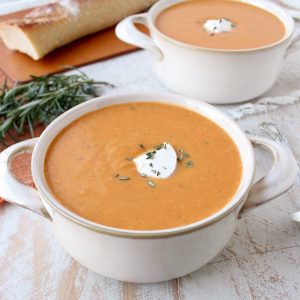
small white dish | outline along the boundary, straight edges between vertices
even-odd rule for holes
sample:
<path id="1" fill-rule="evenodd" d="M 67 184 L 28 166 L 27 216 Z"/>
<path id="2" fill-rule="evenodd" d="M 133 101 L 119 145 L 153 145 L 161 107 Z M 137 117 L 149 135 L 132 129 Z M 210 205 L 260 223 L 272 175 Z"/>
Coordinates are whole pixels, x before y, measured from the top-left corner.
<path id="1" fill-rule="evenodd" d="M 245 50 L 221 50 L 211 49 L 190 45 L 173 39 L 160 32 L 155 25 L 156 18 L 162 11 L 175 4 L 186 0 L 163 0 L 157 2 L 147 13 L 130 16 L 119 23 L 116 28 L 116 34 L 121 40 L 148 50 L 153 54 L 155 72 L 161 82 L 170 89 L 181 94 L 212 103 L 236 103 L 252 99 L 261 95 L 271 88 L 277 79 L 287 56 L 300 49 L 299 41 L 300 35 L 294 38 L 294 19 L 278 6 L 265 1 L 249 0 L 243 1 L 269 11 L 278 17 L 285 24 L 286 32 L 284 38 L 274 44 L 263 47 Z M 151 38 L 144 34 L 134 25 L 143 24 L 149 28 Z"/>

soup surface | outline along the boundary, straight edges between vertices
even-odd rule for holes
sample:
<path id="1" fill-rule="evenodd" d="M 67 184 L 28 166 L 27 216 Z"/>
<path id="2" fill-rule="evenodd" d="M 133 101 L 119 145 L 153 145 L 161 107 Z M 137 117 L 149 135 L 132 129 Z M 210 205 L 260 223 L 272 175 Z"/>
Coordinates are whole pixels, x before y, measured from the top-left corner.
<path id="1" fill-rule="evenodd" d="M 72 123 L 59 133 L 51 144 L 46 155 L 45 166 L 45 174 L 48 185 L 52 193 L 63 206 L 83 217 L 97 223 L 124 229 L 151 230 L 171 228 L 191 223 L 210 216 L 225 206 L 236 192 L 240 183 L 242 171 L 241 159 L 237 148 L 229 136 L 213 122 L 198 114 L 180 107 L 156 103 L 141 102 L 111 106 L 84 115 Z M 140 175 L 132 159 L 165 141 L 169 142 L 177 152 L 179 159 L 174 173 L 166 179 L 147 178 Z"/>
<path id="2" fill-rule="evenodd" d="M 186 1 L 174 5 L 168 8 L 158 15 L 156 21 L 156 25 L 159 30 L 166 35 L 174 39 L 188 44 L 215 49 L 220 49 L 235 50 L 256 48 L 266 46 L 274 43 L 282 39 L 285 34 L 285 26 L 276 16 L 262 9 L 249 4 L 237 1 L 221 0 L 196 0 L 194 1 Z M 216 33 L 220 25 L 228 20 L 233 23 L 229 31 Z M 205 25 L 208 20 L 218 20 L 222 23 L 212 23 L 211 31 L 207 31 Z"/>

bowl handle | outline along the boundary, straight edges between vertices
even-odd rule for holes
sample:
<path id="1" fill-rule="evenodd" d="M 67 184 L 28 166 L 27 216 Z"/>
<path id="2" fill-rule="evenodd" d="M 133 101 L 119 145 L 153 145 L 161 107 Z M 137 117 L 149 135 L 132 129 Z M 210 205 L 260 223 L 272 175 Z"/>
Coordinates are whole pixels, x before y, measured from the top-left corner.
<path id="1" fill-rule="evenodd" d="M 148 13 L 143 13 L 141 14 L 137 14 L 126 18 L 119 23 L 116 27 L 115 32 L 118 38 L 123 41 L 130 44 L 137 46 L 150 51 L 159 60 L 163 59 L 163 55 L 161 51 L 151 38 L 147 35 L 139 30 L 134 24 L 141 24 L 148 27 L 147 17 Z"/>
<path id="2" fill-rule="evenodd" d="M 36 138 L 20 142 L 9 147 L 0 153 L 0 197 L 13 204 L 15 204 L 32 211 L 38 214 L 47 218 L 51 218 L 43 205 L 37 190 L 29 186 L 22 183 L 12 174 L 11 169 L 11 160 L 14 155 L 21 153 L 27 152 L 32 152 L 33 149 L 38 139 Z"/>
<path id="3" fill-rule="evenodd" d="M 285 54 L 285 58 L 287 58 L 294 53 L 300 50 L 300 33 L 297 34 L 293 37 L 291 42 L 287 49 Z"/>
<path id="4" fill-rule="evenodd" d="M 288 148 L 269 139 L 256 136 L 249 136 L 250 140 L 254 147 L 260 147 L 266 149 L 273 157 L 273 165 L 270 171 L 253 185 L 250 191 L 247 199 L 238 216 L 241 217 L 246 213 L 260 205 L 286 192 L 294 183 L 298 174 L 298 169 L 296 161 L 294 157 Z"/>

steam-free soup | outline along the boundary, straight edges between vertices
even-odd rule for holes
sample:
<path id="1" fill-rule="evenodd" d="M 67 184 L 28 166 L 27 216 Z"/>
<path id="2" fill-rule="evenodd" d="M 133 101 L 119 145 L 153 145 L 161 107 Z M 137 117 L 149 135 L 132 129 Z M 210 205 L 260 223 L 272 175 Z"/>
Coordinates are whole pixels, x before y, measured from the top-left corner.
<path id="1" fill-rule="evenodd" d="M 188 44 L 215 49 L 229 49 L 233 50 L 257 48 L 273 44 L 277 42 L 283 38 L 285 34 L 285 27 L 281 20 L 273 14 L 263 9 L 240 1 L 218 0 L 197 0 L 193 1 L 184 1 L 168 8 L 159 14 L 156 20 L 156 25 L 159 30 L 166 35 L 174 39 Z"/>
<path id="2" fill-rule="evenodd" d="M 87 219 L 97 223 L 124 229 L 151 230 L 171 228 L 195 222 L 211 215 L 223 208 L 232 198 L 239 186 L 242 172 L 242 164 L 238 149 L 224 130 L 208 119 L 194 112 L 181 107 L 157 103 L 138 102 L 110 106 L 84 115 L 63 129 L 55 138 L 48 149 L 45 161 L 45 176 L 51 192 L 60 203 L 73 212 Z M 160 179 L 157 173 L 150 177 L 146 177 L 139 173 L 133 159 L 146 152 L 146 161 L 149 165 L 156 161 L 154 156 L 165 150 L 166 141 L 176 150 L 176 169 L 168 178 Z"/>

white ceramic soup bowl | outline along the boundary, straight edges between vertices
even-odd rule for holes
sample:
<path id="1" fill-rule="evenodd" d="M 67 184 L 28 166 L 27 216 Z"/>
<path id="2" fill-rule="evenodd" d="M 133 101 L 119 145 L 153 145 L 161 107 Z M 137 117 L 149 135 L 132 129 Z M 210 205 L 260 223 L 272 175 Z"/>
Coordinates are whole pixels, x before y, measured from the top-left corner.
<path id="1" fill-rule="evenodd" d="M 118 280 L 136 282 L 158 282 L 182 276 L 195 270 L 206 264 L 226 245 L 233 233 L 242 208 L 246 211 L 286 191 L 293 183 L 297 174 L 296 162 L 288 150 L 282 146 L 270 140 L 259 137 L 248 138 L 235 122 L 215 108 L 203 102 L 183 96 L 172 94 L 140 93 L 106 96 L 88 101 L 66 112 L 49 125 L 39 138 L 28 140 L 14 145 L 8 148 L 0 154 L 0 196 L 10 202 L 31 210 L 50 219 L 61 243 L 64 248 L 74 259 L 95 272 Z M 227 205 L 212 216 L 192 224 L 171 229 L 146 231 L 118 229 L 94 223 L 77 215 L 64 207 L 56 200 L 47 186 L 44 174 L 44 162 L 46 152 L 51 142 L 60 131 L 74 120 L 87 113 L 111 105 L 132 102 L 152 102 L 167 103 L 180 106 L 194 111 L 212 120 L 226 131 L 235 143 L 239 150 L 243 166 L 241 183 L 235 195 Z M 37 190 L 21 183 L 13 176 L 10 170 L 10 163 L 13 156 L 18 153 L 33 150 L 31 170 Z M 253 183 L 255 168 L 253 145 L 261 146 L 267 149 L 274 157 L 274 165 L 268 174 L 257 183 Z"/>
<path id="2" fill-rule="evenodd" d="M 116 34 L 121 40 L 148 50 L 154 55 L 154 69 L 160 81 L 170 89 L 181 94 L 197 98 L 210 103 L 233 103 L 245 101 L 259 96 L 269 90 L 278 77 L 286 57 L 300 48 L 297 43 L 300 39 L 299 35 L 293 39 L 294 25 L 293 19 L 280 8 L 264 1 L 246 0 L 242 2 L 249 3 L 264 9 L 276 15 L 283 23 L 286 29 L 285 35 L 281 40 L 274 44 L 259 48 L 244 50 L 215 50 L 191 45 L 172 39 L 158 30 L 155 24 L 157 16 L 164 10 L 170 6 L 186 0 L 162 0 L 153 5 L 149 12 L 131 16 L 120 22 L 116 28 Z M 134 24 L 142 24 L 148 27 L 151 37 L 146 36 Z"/>

